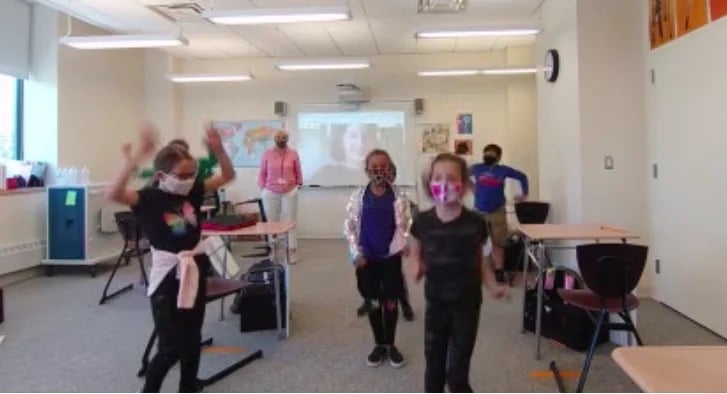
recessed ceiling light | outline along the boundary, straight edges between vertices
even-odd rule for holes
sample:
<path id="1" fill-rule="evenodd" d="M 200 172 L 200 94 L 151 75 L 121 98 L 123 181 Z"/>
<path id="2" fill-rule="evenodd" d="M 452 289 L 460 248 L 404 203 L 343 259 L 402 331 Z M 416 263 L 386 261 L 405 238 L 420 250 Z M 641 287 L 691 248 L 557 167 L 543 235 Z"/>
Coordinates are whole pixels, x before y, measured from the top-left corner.
<path id="1" fill-rule="evenodd" d="M 504 75 L 527 74 L 537 73 L 537 68 L 508 68 L 504 69 L 487 69 L 481 70 L 481 74 L 488 75 Z"/>
<path id="2" fill-rule="evenodd" d="M 274 24 L 297 23 L 328 22 L 341 21 L 350 19 L 350 13 L 347 7 L 307 7 L 303 8 L 283 8 L 263 9 L 253 8 L 249 9 L 227 10 L 212 10 L 202 13 L 205 18 L 216 24 L 237 25 Z"/>
<path id="3" fill-rule="evenodd" d="M 483 75 L 506 75 L 529 74 L 538 72 L 536 68 L 502 68 L 496 69 L 456 69 L 434 70 L 424 70 L 416 72 L 420 76 L 460 76 Z"/>
<path id="4" fill-rule="evenodd" d="M 168 74 L 167 79 L 177 83 L 192 83 L 215 82 L 235 82 L 248 81 L 253 79 L 252 75 L 248 74 Z"/>
<path id="5" fill-rule="evenodd" d="M 540 29 L 528 28 L 526 29 L 483 29 L 461 30 L 428 30 L 420 31 L 415 34 L 416 38 L 428 39 L 431 38 L 459 38 L 482 37 L 516 37 L 538 35 Z"/>
<path id="6" fill-rule="evenodd" d="M 459 69 L 457 70 L 428 70 L 418 71 L 418 76 L 460 76 L 475 75 L 479 74 L 479 71 L 475 69 Z"/>
<path id="7" fill-rule="evenodd" d="M 371 65 L 369 61 L 365 59 L 331 59 L 329 60 L 311 60 L 289 61 L 281 61 L 276 64 L 277 69 L 285 71 L 298 71 L 321 70 L 344 70 L 363 69 L 371 67 Z"/>
<path id="8" fill-rule="evenodd" d="M 92 50 L 99 49 L 119 49 L 142 48 L 156 48 L 188 45 L 188 40 L 184 37 L 180 35 L 150 35 L 110 35 L 88 36 L 66 36 L 59 38 L 59 43 L 68 46 L 78 49 Z"/>

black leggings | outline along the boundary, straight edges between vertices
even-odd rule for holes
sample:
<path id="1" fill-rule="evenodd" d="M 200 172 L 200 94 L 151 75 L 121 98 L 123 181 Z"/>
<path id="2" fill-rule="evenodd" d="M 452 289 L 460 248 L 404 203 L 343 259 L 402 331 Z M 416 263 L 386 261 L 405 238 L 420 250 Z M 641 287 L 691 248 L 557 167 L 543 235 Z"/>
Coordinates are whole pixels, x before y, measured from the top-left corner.
<path id="1" fill-rule="evenodd" d="M 165 377 L 173 365 L 179 360 L 181 367 L 181 374 L 179 386 L 179 392 L 198 392 L 197 380 L 201 349 L 201 330 L 205 312 L 204 296 L 206 291 L 206 283 L 204 270 L 200 267 L 200 279 L 193 309 L 182 310 L 177 308 L 177 298 L 179 286 L 179 282 L 176 278 L 175 268 L 167 275 L 151 297 L 151 303 L 154 325 L 158 340 L 158 351 L 151 361 L 147 371 L 143 392 L 159 392 Z"/>
<path id="2" fill-rule="evenodd" d="M 375 301 L 374 307 L 369 310 L 369 320 L 376 345 L 387 346 L 393 346 L 395 342 L 395 335 L 398 318 L 398 301 L 404 293 L 401 256 L 397 255 L 381 259 L 368 261 L 367 265 L 357 270 L 357 285 L 362 297 Z"/>
<path id="3" fill-rule="evenodd" d="M 428 301 L 425 316 L 425 356 L 426 360 L 425 379 L 425 392 L 444 392 L 445 381 L 451 393 L 462 392 L 473 392 L 469 379 L 470 362 L 474 347 L 478 328 L 480 309 L 480 303 L 456 302 L 434 302 Z"/>

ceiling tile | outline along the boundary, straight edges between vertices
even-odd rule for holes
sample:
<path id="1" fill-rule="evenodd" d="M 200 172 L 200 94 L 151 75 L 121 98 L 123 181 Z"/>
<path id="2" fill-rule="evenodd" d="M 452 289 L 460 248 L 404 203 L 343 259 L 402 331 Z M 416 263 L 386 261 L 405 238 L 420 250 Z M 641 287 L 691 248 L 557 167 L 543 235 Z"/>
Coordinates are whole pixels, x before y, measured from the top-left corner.
<path id="1" fill-rule="evenodd" d="M 250 42 L 256 47 L 268 56 L 275 57 L 301 57 L 305 56 L 302 50 L 285 34 L 274 27 L 270 26 L 236 26 L 232 28 L 244 39 Z"/>
<path id="2" fill-rule="evenodd" d="M 305 24 L 297 24 L 281 25 L 280 30 L 301 49 L 305 56 L 340 56 L 340 52 L 324 24 L 316 24 L 309 23 Z M 329 25 L 336 25 L 332 23 Z"/>
<path id="3" fill-rule="evenodd" d="M 497 43 L 498 39 L 496 38 L 467 38 L 463 39 L 456 39 L 455 50 L 458 52 L 487 51 L 492 50 L 493 46 Z"/>
<path id="4" fill-rule="evenodd" d="M 326 27 L 336 45 L 345 56 L 366 56 L 379 54 L 367 21 L 363 20 L 355 20 L 346 24 L 338 23 L 334 23 L 326 24 Z"/>

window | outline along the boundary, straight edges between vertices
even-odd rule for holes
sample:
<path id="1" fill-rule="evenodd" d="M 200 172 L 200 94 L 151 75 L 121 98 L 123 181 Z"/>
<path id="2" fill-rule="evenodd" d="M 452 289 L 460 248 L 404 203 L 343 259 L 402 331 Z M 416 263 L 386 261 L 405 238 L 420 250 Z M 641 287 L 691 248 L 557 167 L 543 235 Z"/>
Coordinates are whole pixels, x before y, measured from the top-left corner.
<path id="1" fill-rule="evenodd" d="M 23 80 L 0 74 L 0 158 L 18 159 L 22 159 L 22 124 Z"/>

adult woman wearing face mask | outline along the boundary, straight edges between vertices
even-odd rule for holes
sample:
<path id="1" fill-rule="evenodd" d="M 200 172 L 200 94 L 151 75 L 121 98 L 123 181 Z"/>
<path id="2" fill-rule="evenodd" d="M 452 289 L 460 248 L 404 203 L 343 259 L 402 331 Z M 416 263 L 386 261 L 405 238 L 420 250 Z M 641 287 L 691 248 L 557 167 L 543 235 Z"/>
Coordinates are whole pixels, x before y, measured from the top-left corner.
<path id="1" fill-rule="evenodd" d="M 296 221 L 298 196 L 298 190 L 302 183 L 301 165 L 298 154 L 295 150 L 288 147 L 288 135 L 285 131 L 281 130 L 275 134 L 275 147 L 269 149 L 263 154 L 258 177 L 258 185 L 262 190 L 261 196 L 268 221 Z M 294 229 L 289 235 L 290 264 L 298 261 L 296 251 L 298 243 Z"/>
<path id="2" fill-rule="evenodd" d="M 469 170 L 474 184 L 475 208 L 482 213 L 486 222 L 492 246 L 492 256 L 494 261 L 495 271 L 497 282 L 505 283 L 504 270 L 504 249 L 508 236 L 508 229 L 505 206 L 507 201 L 504 192 L 506 178 L 511 178 L 519 181 L 521 188 L 522 194 L 515 197 L 516 202 L 526 200 L 528 193 L 528 179 L 524 173 L 508 166 L 499 164 L 502 156 L 502 148 L 494 144 L 488 144 L 483 151 L 483 163 L 474 164 Z"/>

